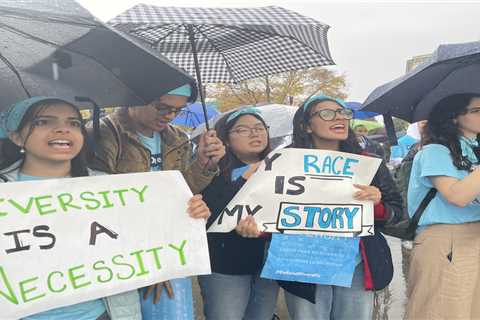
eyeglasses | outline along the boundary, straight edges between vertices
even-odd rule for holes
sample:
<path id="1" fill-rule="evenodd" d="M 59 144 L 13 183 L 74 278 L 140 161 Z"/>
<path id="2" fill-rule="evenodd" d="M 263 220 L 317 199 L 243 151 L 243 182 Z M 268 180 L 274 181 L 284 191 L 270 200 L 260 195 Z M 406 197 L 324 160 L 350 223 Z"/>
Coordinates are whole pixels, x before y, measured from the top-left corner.
<path id="1" fill-rule="evenodd" d="M 173 113 L 176 116 L 185 111 L 185 108 L 181 107 L 181 108 L 174 107 L 160 102 L 155 102 L 151 103 L 151 105 L 161 116 Z"/>
<path id="2" fill-rule="evenodd" d="M 314 112 L 311 116 L 312 119 L 315 115 L 321 118 L 322 120 L 327 121 L 331 121 L 335 120 L 336 116 L 337 113 L 343 116 L 344 119 L 349 120 L 353 118 L 353 110 L 349 109 L 342 108 L 340 109 L 335 110 L 329 109 L 324 109 Z"/>
<path id="3" fill-rule="evenodd" d="M 476 115 L 480 114 L 480 107 L 472 107 L 472 108 L 464 110 L 465 111 L 461 114 L 476 114 Z"/>
<path id="4" fill-rule="evenodd" d="M 242 137 L 248 137 L 253 134 L 260 135 L 266 134 L 268 129 L 268 127 L 262 126 L 259 126 L 255 127 L 240 127 L 236 129 L 228 131 L 231 133 L 235 133 Z"/>
<path id="5" fill-rule="evenodd" d="M 75 118 L 68 118 L 64 120 L 56 117 L 44 116 L 39 116 L 32 121 L 32 125 L 36 127 L 52 128 L 56 128 L 61 126 L 64 125 L 68 127 L 76 129 L 80 129 L 82 126 L 83 122 L 81 119 Z"/>

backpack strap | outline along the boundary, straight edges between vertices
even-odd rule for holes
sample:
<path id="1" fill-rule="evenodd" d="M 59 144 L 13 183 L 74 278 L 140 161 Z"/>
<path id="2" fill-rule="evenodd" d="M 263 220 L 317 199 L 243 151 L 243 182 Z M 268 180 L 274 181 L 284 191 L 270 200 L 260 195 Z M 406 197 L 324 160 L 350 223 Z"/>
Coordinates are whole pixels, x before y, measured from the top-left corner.
<path id="1" fill-rule="evenodd" d="M 436 188 L 431 188 L 418 207 L 415 212 L 411 222 L 408 227 L 407 231 L 411 232 L 415 231 L 418 225 L 420 219 L 424 211 L 431 201 L 435 196 L 437 192 Z"/>
<path id="2" fill-rule="evenodd" d="M 112 131 L 114 135 L 116 140 L 117 146 L 116 162 L 118 165 L 119 159 L 120 161 L 120 156 L 122 153 L 122 146 L 120 134 L 117 127 L 115 126 L 108 116 L 106 117 L 101 118 L 101 121 Z"/>

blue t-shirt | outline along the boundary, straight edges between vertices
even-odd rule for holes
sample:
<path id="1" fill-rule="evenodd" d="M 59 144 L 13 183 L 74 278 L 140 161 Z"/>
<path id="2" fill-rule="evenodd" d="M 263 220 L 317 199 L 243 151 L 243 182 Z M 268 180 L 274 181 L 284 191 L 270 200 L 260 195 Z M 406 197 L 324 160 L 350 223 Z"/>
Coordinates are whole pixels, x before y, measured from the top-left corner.
<path id="1" fill-rule="evenodd" d="M 170 282 L 173 288 L 174 296 L 173 298 L 169 298 L 165 290 L 162 291 L 160 299 L 155 305 L 153 302 L 154 294 L 151 294 L 147 300 L 141 299 L 142 318 L 145 320 L 193 320 L 193 304 L 192 285 L 190 277 L 170 280 Z M 154 132 L 153 137 L 147 137 L 137 132 L 143 145 L 150 150 L 151 156 L 151 164 L 150 171 L 162 171 L 161 143 L 161 136 L 159 132 Z M 143 292 L 141 292 L 141 296 L 143 296 Z"/>
<path id="2" fill-rule="evenodd" d="M 464 170 L 458 170 L 454 165 L 448 148 L 439 144 L 430 144 L 423 147 L 417 154 L 413 162 L 408 190 L 408 212 L 411 217 L 433 185 L 429 177 L 438 176 L 446 176 L 455 178 L 460 180 L 466 177 L 470 173 Z M 441 223 L 448 224 L 458 224 L 477 221 L 480 221 L 480 205 L 475 201 L 462 208 L 449 203 L 438 191 L 436 195 L 432 200 L 424 211 L 418 226 L 424 226 Z M 477 164 L 478 161 L 470 147 L 461 140 L 462 152 L 473 164 Z"/>
<path id="3" fill-rule="evenodd" d="M 408 135 L 405 135 L 398 140 L 398 144 L 391 147 L 391 153 L 390 158 L 393 159 L 403 159 L 408 153 L 411 147 L 418 142 L 418 140 Z"/>
<path id="4" fill-rule="evenodd" d="M 107 310 L 102 299 L 97 299 L 89 301 L 46 311 L 23 318 L 25 320 L 95 320 Z M 49 179 L 51 177 L 42 177 L 26 175 L 19 172 L 17 177 L 17 181 L 27 181 Z"/>
<path id="5" fill-rule="evenodd" d="M 162 165 L 161 142 L 161 136 L 159 132 L 154 132 L 153 137 L 148 137 L 141 134 L 137 132 L 140 140 L 145 147 L 149 149 L 151 156 L 151 161 L 150 165 L 151 171 L 158 171 L 162 170 Z"/>

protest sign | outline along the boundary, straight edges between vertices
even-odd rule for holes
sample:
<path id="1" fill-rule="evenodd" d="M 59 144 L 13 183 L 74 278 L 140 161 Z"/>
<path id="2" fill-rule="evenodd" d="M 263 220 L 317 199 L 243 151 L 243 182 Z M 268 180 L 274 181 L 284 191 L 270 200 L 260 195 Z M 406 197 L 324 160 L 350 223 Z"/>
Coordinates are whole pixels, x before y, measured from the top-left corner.
<path id="1" fill-rule="evenodd" d="M 268 252 L 268 256 L 261 274 L 262 278 L 320 284 L 327 285 L 334 285 L 346 287 L 350 287 L 356 265 L 356 259 L 359 248 L 359 238 L 355 237 L 351 238 L 310 235 L 301 235 L 273 234 L 271 243 Z"/>
<path id="2" fill-rule="evenodd" d="M 142 173 L 5 183 L 0 184 L 0 311 L 2 319 L 14 319 L 47 310 L 132 290 L 170 279 L 210 273 L 210 266 L 204 221 L 190 218 L 186 211 L 188 201 L 192 195 L 181 174 L 177 171 Z"/>
<path id="3" fill-rule="evenodd" d="M 352 198 L 356 190 L 352 184 L 370 185 L 382 159 L 353 154 L 324 150 L 288 148 L 270 153 L 253 176 L 245 184 L 210 227 L 208 232 L 231 232 L 243 216 L 253 215 L 261 231 L 270 232 L 317 234 L 325 234 L 339 236 L 364 236 L 373 234 L 373 201 L 359 201 Z"/>

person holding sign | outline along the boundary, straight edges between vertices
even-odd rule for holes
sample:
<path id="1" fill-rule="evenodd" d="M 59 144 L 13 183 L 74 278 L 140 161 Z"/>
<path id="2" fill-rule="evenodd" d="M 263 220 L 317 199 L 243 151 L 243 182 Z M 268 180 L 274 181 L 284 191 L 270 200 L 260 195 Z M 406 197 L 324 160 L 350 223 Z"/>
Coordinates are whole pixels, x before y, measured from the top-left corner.
<path id="1" fill-rule="evenodd" d="M 382 289 L 391 281 L 393 274 L 392 262 L 389 249 L 385 239 L 379 232 L 374 235 L 362 237 L 359 243 L 357 238 L 343 238 L 343 241 L 350 241 L 356 252 L 356 257 L 352 255 L 355 265 L 351 287 L 290 282 L 281 282 L 282 287 L 286 288 L 286 300 L 289 313 L 293 319 L 371 319 L 373 310 L 373 290 Z M 353 111 L 347 108 L 342 100 L 322 95 L 311 96 L 299 109 L 294 116 L 294 126 L 292 147 L 297 148 L 317 149 L 339 151 L 357 154 L 364 154 L 349 124 L 353 116 Z M 401 216 L 402 208 L 402 201 L 386 166 L 383 161 L 373 179 L 372 185 L 353 185 L 359 190 L 354 193 L 354 198 L 358 200 L 368 200 L 374 202 L 374 215 L 377 223 L 383 223 Z M 333 248 L 336 240 L 321 236 L 308 237 L 309 241 L 320 241 L 324 244 L 330 242 Z M 299 234 L 294 237 L 307 237 Z"/>
<path id="2" fill-rule="evenodd" d="M 73 103 L 54 97 L 33 97 L 14 104 L 4 113 L 0 113 L 0 182 L 8 182 L 90 176 L 104 173 L 89 169 L 86 164 L 86 148 L 84 143 L 87 135 L 79 110 Z M 137 290 L 51 310 L 28 316 L 23 319 L 34 320 L 52 320 L 59 319 L 92 320 L 125 319 L 138 320 L 142 319 L 139 295 Z M 209 215 L 209 211 L 199 195 L 191 199 L 188 208 L 190 215 L 194 217 L 205 217 Z M 30 287 L 23 290 L 22 295 L 36 290 L 36 287 Z M 38 298 L 43 296 L 36 293 Z M 61 292 L 56 289 L 56 293 Z"/>
<path id="3" fill-rule="evenodd" d="M 409 273 L 409 300 L 407 306 L 406 319 L 480 319 L 480 307 L 479 303 L 480 291 L 480 264 L 479 260 L 480 248 L 480 151 L 479 147 L 480 121 L 480 93 L 463 93 L 448 96 L 439 101 L 430 113 L 427 124 L 422 136 L 423 144 L 413 160 L 408 191 L 408 211 L 411 217 L 424 201 L 433 193 L 433 197 L 425 208 L 419 221 L 412 252 Z"/>
<path id="4" fill-rule="evenodd" d="M 199 192 L 207 186 L 218 172 L 217 162 L 225 155 L 225 149 L 213 130 L 202 135 L 197 150 L 196 157 L 192 157 L 192 147 L 185 132 L 169 124 L 184 108 L 187 102 L 196 100 L 196 91 L 190 84 L 186 84 L 173 90 L 144 106 L 128 107 L 122 108 L 102 119 L 100 125 L 100 138 L 96 143 L 94 155 L 91 160 L 91 166 L 96 169 L 112 173 L 125 173 L 167 170 L 179 170 L 194 194 Z M 142 304 L 142 314 L 144 319 L 193 319 L 193 304 L 191 284 L 191 279 L 175 279 L 144 290 Z M 171 299 L 166 299 L 166 294 Z"/>
<path id="5" fill-rule="evenodd" d="M 271 280 L 260 278 L 259 274 L 262 268 L 267 241 L 265 237 L 258 237 L 259 233 L 252 214 L 239 222 L 237 229 L 227 233 L 207 233 L 211 263 L 212 274 L 198 277 L 204 302 L 204 312 L 207 319 L 212 320 L 237 320 L 248 319 L 271 320 L 274 312 L 279 288 L 276 282 Z M 228 113 L 217 122 L 216 127 L 217 134 L 222 140 L 227 148 L 226 156 L 220 161 L 220 173 L 203 192 L 205 200 L 213 212 L 207 223 L 207 228 L 217 219 L 226 206 L 256 169 L 260 163 L 270 151 L 268 130 L 267 126 L 258 109 L 253 107 L 245 107 L 237 111 Z"/>

